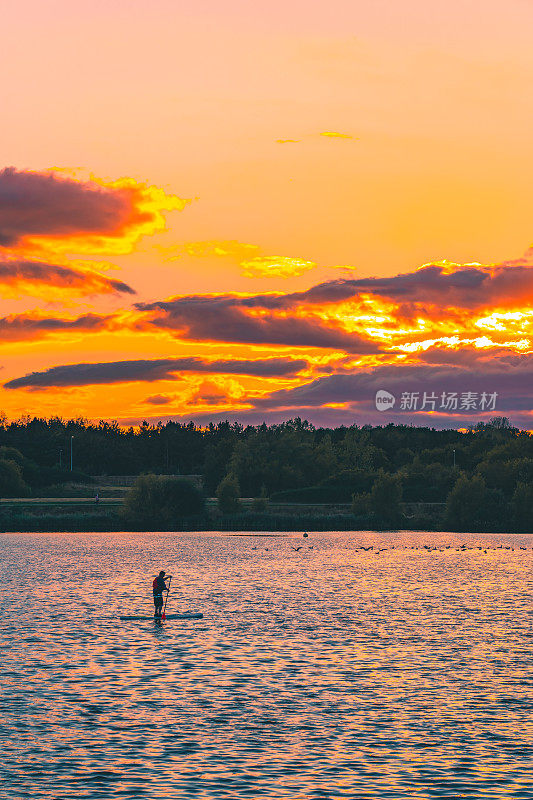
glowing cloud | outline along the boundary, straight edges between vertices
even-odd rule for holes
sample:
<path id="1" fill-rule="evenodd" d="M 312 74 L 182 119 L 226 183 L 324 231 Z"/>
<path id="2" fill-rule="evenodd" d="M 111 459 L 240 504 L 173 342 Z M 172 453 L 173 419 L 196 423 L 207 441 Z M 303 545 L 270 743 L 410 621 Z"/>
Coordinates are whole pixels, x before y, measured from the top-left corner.
<path id="1" fill-rule="evenodd" d="M 89 313 L 77 317 L 69 318 L 46 317 L 32 314 L 11 315 L 0 319 L 0 338 L 1 342 L 36 340 L 52 334 L 75 332 L 84 334 L 100 332 L 107 329 L 114 317 Z"/>
<path id="2" fill-rule="evenodd" d="M 67 290 L 74 293 L 83 295 L 120 293 L 135 294 L 134 290 L 124 282 L 112 279 L 80 264 L 66 266 L 37 261 L 14 259 L 0 259 L 0 285 L 13 288 L 17 295 L 42 296 L 44 287 L 56 296 L 59 290 Z"/>
<path id="3" fill-rule="evenodd" d="M 278 255 L 260 255 L 260 246 L 253 244 L 240 242 L 236 240 L 204 240 L 206 241 L 187 242 L 176 247 L 163 248 L 170 260 L 177 260 L 185 255 L 195 258 L 230 258 L 239 262 L 243 273 L 246 277 L 274 277 L 285 278 L 296 277 L 315 267 L 317 263 L 310 261 Z"/>
<path id="4" fill-rule="evenodd" d="M 45 388 L 61 386 L 78 386 L 132 382 L 150 382 L 164 380 L 179 380 L 181 372 L 199 373 L 206 372 L 244 375 L 268 378 L 293 376 L 307 367 L 307 362 L 303 360 L 276 358 L 241 361 L 237 360 L 224 360 L 208 361 L 193 357 L 177 359 L 135 360 L 114 362 L 73 364 L 53 367 L 41 372 L 34 372 L 6 383 L 4 387 L 9 389 L 26 388 Z"/>
<path id="5" fill-rule="evenodd" d="M 276 277 L 283 278 L 296 277 L 316 267 L 316 263 L 295 258 L 279 256 L 258 256 L 246 261 L 240 262 L 243 269 L 243 274 L 248 277 Z"/>
<path id="6" fill-rule="evenodd" d="M 291 316 L 270 312 L 282 309 L 290 296 L 264 295 L 241 297 L 230 295 L 213 296 L 187 296 L 154 303 L 138 303 L 134 305 L 143 315 L 137 324 L 138 330 L 160 329 L 170 331 L 178 338 L 202 341 L 221 341 L 235 343 L 290 346 L 313 348 L 326 348 L 361 354 L 378 353 L 382 348 L 364 336 L 349 332 L 336 320 L 324 320 L 318 317 Z"/>
<path id="7" fill-rule="evenodd" d="M 259 251 L 259 246 L 241 242 L 234 240 L 206 240 L 208 241 L 186 242 L 179 250 L 188 255 L 194 257 L 202 258 L 207 257 L 229 257 L 242 258 L 247 257 Z"/>
<path id="8" fill-rule="evenodd" d="M 165 227 L 164 210 L 183 209 L 188 201 L 166 194 L 163 190 L 125 178 L 108 184 L 95 178 L 85 181 L 52 172 L 20 171 L 10 167 L 0 171 L 0 246 L 6 248 L 27 249 L 42 249 L 53 245 L 54 252 L 63 251 L 86 253 L 128 253 L 141 236 L 151 234 Z"/>
<path id="9" fill-rule="evenodd" d="M 351 139 L 355 138 L 352 135 L 333 131 L 325 131 L 318 134 L 323 137 L 336 138 Z"/>

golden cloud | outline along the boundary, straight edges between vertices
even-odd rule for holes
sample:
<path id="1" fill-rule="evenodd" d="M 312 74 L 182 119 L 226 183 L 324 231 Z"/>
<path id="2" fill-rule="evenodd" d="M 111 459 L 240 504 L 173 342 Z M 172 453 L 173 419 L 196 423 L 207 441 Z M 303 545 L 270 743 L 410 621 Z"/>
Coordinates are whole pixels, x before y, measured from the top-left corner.
<path id="1" fill-rule="evenodd" d="M 276 277 L 283 278 L 296 277 L 316 267 L 316 263 L 300 259 L 281 256 L 257 256 L 249 260 L 240 262 L 243 272 L 246 277 Z"/>
<path id="2" fill-rule="evenodd" d="M 319 134 L 320 136 L 332 138 L 354 139 L 353 135 L 338 132 L 334 131 L 324 131 Z"/>

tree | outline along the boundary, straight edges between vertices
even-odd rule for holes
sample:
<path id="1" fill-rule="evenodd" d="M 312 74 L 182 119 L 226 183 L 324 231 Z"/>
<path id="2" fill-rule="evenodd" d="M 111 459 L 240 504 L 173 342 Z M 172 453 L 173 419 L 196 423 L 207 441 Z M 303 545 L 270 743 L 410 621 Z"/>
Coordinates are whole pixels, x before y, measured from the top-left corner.
<path id="1" fill-rule="evenodd" d="M 469 478 L 464 472 L 458 478 L 446 501 L 446 522 L 452 529 L 461 531 L 476 530 L 496 530 L 503 525 L 508 511 L 508 505 L 505 501 L 501 492 L 487 489 L 484 478 L 477 474 Z"/>
<path id="2" fill-rule="evenodd" d="M 124 503 L 124 512 L 131 521 L 153 529 L 160 527 L 166 528 L 174 523 L 177 518 L 195 516 L 201 514 L 205 511 L 205 504 L 202 495 L 195 485 L 184 479 L 168 476 L 147 474 L 139 476 L 125 498 Z"/>
<path id="3" fill-rule="evenodd" d="M 23 480 L 21 467 L 15 461 L 8 459 L 0 459 L 0 497 L 22 497 L 27 496 L 29 492 L 27 484 Z"/>
<path id="4" fill-rule="evenodd" d="M 219 507 L 223 514 L 237 513 L 241 508 L 239 483 L 237 477 L 233 474 L 229 473 L 220 483 L 216 491 Z"/>
<path id="5" fill-rule="evenodd" d="M 525 532 L 533 530 L 533 483 L 518 482 L 511 501 L 511 511 L 513 526 L 516 531 Z"/>
<path id="6" fill-rule="evenodd" d="M 7 460 L 15 462 L 18 466 L 22 468 L 24 461 L 24 457 L 21 452 L 17 449 L 12 447 L 0 446 L 0 460 Z"/>
<path id="7" fill-rule="evenodd" d="M 369 496 L 369 507 L 371 512 L 378 518 L 389 524 L 393 524 L 397 522 L 401 516 L 401 509 L 400 504 L 402 496 L 402 488 L 400 480 L 398 476 L 381 471 L 375 481 Z"/>

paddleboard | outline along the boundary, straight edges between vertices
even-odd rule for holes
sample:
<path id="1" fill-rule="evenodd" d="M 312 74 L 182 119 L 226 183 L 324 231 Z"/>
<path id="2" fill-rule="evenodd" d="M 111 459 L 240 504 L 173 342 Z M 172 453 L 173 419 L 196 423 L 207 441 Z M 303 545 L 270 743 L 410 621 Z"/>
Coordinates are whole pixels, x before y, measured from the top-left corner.
<path id="1" fill-rule="evenodd" d="M 188 612 L 180 614 L 166 614 L 166 620 L 181 619 L 199 619 L 203 618 L 203 614 L 198 612 Z M 163 621 L 161 618 L 152 616 L 142 615 L 121 615 L 120 620 L 124 621 L 147 620 Z"/>

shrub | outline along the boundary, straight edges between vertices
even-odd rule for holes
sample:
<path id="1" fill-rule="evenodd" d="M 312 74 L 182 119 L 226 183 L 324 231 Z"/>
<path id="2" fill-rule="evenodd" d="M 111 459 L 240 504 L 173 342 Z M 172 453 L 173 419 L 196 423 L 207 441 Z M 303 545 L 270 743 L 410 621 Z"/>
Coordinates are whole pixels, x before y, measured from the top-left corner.
<path id="1" fill-rule="evenodd" d="M 199 490 L 190 481 L 174 477 L 149 474 L 139 476 L 132 487 L 126 495 L 124 501 L 124 511 L 127 518 L 133 522 L 151 528 L 167 528 L 175 523 L 178 518 L 202 514 L 205 509 L 205 503 Z"/>
<path id="2" fill-rule="evenodd" d="M 402 489 L 400 480 L 398 476 L 383 472 L 376 479 L 369 496 L 368 503 L 370 511 L 378 518 L 387 523 L 394 524 L 398 522 L 401 516 L 400 504 L 402 497 Z"/>
<path id="3" fill-rule="evenodd" d="M 238 480 L 236 476 L 232 474 L 228 474 L 220 483 L 216 491 L 219 507 L 223 514 L 232 514 L 236 513 L 241 509 L 240 496 L 240 489 Z"/>
<path id="4" fill-rule="evenodd" d="M 454 487 L 448 496 L 446 504 L 446 523 L 453 530 L 460 530 L 464 531 L 473 530 L 496 531 L 506 526 L 506 518 L 508 514 L 508 505 L 500 492 L 488 490 L 484 480 L 481 476 L 475 475 L 469 479 L 463 472 L 457 480 Z"/>
<path id="5" fill-rule="evenodd" d="M 27 485 L 23 480 L 21 467 L 15 461 L 8 459 L 0 459 L 0 497 L 25 497 L 30 493 Z"/>

